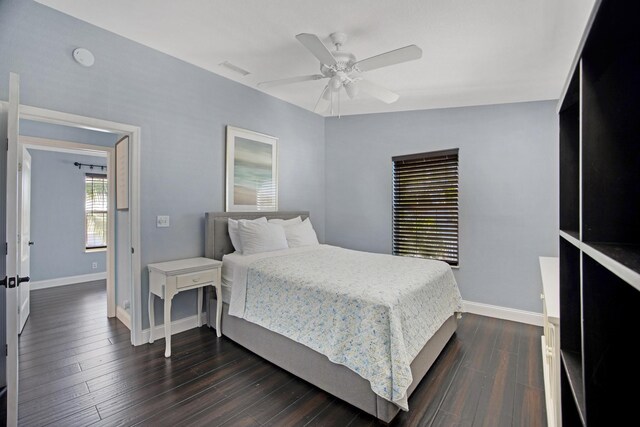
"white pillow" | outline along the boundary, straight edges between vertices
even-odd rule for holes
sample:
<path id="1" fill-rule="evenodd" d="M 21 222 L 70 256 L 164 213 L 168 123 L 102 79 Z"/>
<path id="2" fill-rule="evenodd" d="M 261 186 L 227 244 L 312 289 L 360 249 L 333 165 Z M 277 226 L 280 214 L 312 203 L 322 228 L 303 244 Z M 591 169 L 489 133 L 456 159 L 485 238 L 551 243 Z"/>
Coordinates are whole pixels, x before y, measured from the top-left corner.
<path id="1" fill-rule="evenodd" d="M 296 224 L 301 224 L 302 220 L 300 216 L 294 218 L 286 220 L 282 219 L 269 219 L 268 222 L 285 226 Z"/>
<path id="2" fill-rule="evenodd" d="M 309 219 L 309 217 L 299 224 L 295 224 L 284 227 L 287 243 L 290 248 L 305 246 L 315 245 L 319 244 L 316 234 Z"/>
<path id="3" fill-rule="evenodd" d="M 240 238 L 239 233 L 239 222 L 250 222 L 267 223 L 266 217 L 262 217 L 254 220 L 247 220 L 245 219 L 237 220 L 229 218 L 228 221 L 228 230 L 231 241 L 236 251 L 242 254 L 243 252 Z"/>
<path id="4" fill-rule="evenodd" d="M 287 240 L 284 229 L 281 225 L 265 222 L 239 222 L 239 232 L 243 255 L 247 255 L 284 249 L 288 248 Z"/>

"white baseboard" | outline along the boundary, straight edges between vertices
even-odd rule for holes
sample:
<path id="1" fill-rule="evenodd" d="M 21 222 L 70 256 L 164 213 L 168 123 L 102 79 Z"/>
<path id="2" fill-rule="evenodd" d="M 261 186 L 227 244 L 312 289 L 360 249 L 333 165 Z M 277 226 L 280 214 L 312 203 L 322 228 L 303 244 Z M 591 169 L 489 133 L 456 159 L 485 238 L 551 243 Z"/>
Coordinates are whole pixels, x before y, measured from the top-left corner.
<path id="1" fill-rule="evenodd" d="M 193 315 L 179 320 L 172 321 L 171 326 L 171 336 L 197 327 L 197 315 Z M 164 323 L 154 327 L 154 341 L 165 337 Z M 148 343 L 150 334 L 150 328 L 142 330 L 142 343 Z M 206 312 L 201 314 L 201 319 L 202 325 L 206 325 L 207 316 Z"/>
<path id="2" fill-rule="evenodd" d="M 470 313 L 491 317 L 507 320 L 539 326 L 543 326 L 543 314 L 539 313 L 504 307 L 463 300 L 463 311 Z"/>
<path id="3" fill-rule="evenodd" d="M 123 307 L 119 306 L 117 306 L 116 311 L 116 315 L 117 319 L 121 321 L 130 331 L 131 329 L 131 320 L 130 315 Z"/>
<path id="4" fill-rule="evenodd" d="M 68 285 L 99 280 L 107 279 L 107 272 L 102 272 L 100 273 L 96 273 L 51 279 L 30 282 L 30 286 L 31 290 L 36 290 Z"/>

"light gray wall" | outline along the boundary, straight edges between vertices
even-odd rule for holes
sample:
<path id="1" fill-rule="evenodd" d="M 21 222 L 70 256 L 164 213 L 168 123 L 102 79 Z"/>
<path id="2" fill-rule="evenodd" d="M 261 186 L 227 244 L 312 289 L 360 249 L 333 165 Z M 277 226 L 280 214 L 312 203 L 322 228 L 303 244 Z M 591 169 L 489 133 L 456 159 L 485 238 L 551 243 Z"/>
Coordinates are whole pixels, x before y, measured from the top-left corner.
<path id="1" fill-rule="evenodd" d="M 31 247 L 30 275 L 33 281 L 52 279 L 102 272 L 106 272 L 106 252 L 85 252 L 85 175 L 88 171 L 79 169 L 72 164 L 78 162 L 100 165 L 106 165 L 106 158 L 29 149 L 32 158 L 31 239 L 36 243 Z M 92 262 L 98 262 L 98 269 L 92 269 Z"/>
<path id="2" fill-rule="evenodd" d="M 538 256 L 557 256 L 558 204 L 558 125 L 554 102 L 535 102 L 529 103 L 353 116 L 326 119 L 326 228 L 325 239 L 327 243 L 366 251 L 390 253 L 392 249 L 392 156 L 459 147 L 460 201 L 460 269 L 454 272 L 465 300 L 537 312 L 543 311 L 538 297 L 541 290 Z"/>
<path id="3" fill-rule="evenodd" d="M 141 127 L 141 225 L 142 291 L 143 326 L 147 328 L 148 263 L 204 255 L 204 211 L 224 211 L 224 138 L 226 125 L 232 125 L 279 137 L 279 207 L 283 210 L 309 209 L 320 239 L 324 237 L 325 228 L 324 207 L 324 118 L 314 114 L 58 12 L 29 0 L 0 0 L 0 99 L 8 99 L 8 72 L 13 71 L 21 74 L 21 100 L 24 104 L 129 124 Z M 174 298 L 173 319 L 196 314 L 196 292 L 184 292 Z M 73 61 L 71 53 L 78 46 L 89 48 L 97 58 L 93 68 L 84 68 Z M 155 216 L 165 214 L 171 216 L 171 228 L 156 228 Z M 162 321 L 161 301 L 157 300 L 158 323 Z"/>

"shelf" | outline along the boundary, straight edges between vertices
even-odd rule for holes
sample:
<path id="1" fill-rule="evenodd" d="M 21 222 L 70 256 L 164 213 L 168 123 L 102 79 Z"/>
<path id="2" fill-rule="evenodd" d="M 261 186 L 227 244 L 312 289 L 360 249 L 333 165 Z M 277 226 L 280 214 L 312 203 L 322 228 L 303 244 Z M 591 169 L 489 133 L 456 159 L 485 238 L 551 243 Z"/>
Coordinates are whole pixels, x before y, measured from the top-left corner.
<path id="1" fill-rule="evenodd" d="M 561 414 L 563 426 L 606 425 L 626 425 L 637 416 L 637 395 L 625 390 L 640 383 L 640 369 L 637 352 L 632 350 L 639 328 L 640 286 L 640 186 L 637 181 L 640 168 L 640 146 L 637 141 L 640 136 L 640 58 L 640 28 L 637 23 L 640 12 L 640 2 L 607 0 L 597 0 L 582 39 L 558 107 L 559 121 L 559 171 L 560 357 Z"/>
<path id="2" fill-rule="evenodd" d="M 584 252 L 603 266 L 636 289 L 640 291 L 640 246 L 634 245 L 622 245 L 595 243 L 587 243 L 583 242 L 580 247 Z"/>
<path id="3" fill-rule="evenodd" d="M 564 230 L 560 229 L 559 235 L 569 242 L 573 244 L 575 247 L 580 248 L 581 245 L 579 236 L 579 232 L 576 230 Z"/>
<path id="4" fill-rule="evenodd" d="M 573 352 L 561 350 L 561 358 L 566 371 L 573 397 L 575 401 L 582 424 L 585 425 L 585 404 L 582 371 L 582 360 L 580 354 Z"/>

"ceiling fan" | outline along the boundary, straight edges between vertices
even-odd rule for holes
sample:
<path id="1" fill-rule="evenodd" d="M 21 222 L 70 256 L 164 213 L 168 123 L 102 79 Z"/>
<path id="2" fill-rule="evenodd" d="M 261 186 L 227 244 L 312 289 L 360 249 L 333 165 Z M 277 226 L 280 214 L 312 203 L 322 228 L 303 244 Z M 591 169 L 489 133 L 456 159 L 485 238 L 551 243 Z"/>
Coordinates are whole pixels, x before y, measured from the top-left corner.
<path id="1" fill-rule="evenodd" d="M 297 40 L 305 46 L 320 62 L 320 74 L 307 75 L 257 83 L 260 88 L 269 88 L 277 86 L 314 80 L 329 79 L 315 106 L 314 111 L 318 113 L 325 112 L 330 106 L 332 115 L 334 94 L 337 98 L 339 109 L 340 89 L 344 88 L 349 98 L 353 99 L 361 91 L 389 104 L 398 100 L 399 95 L 385 88 L 371 82 L 362 77 L 363 72 L 422 58 L 422 50 L 416 45 L 407 46 L 358 61 L 353 53 L 341 50 L 347 39 L 347 34 L 340 32 L 335 32 L 330 35 L 331 40 L 335 47 L 335 51 L 330 51 L 315 34 L 303 33 L 296 35 Z"/>

